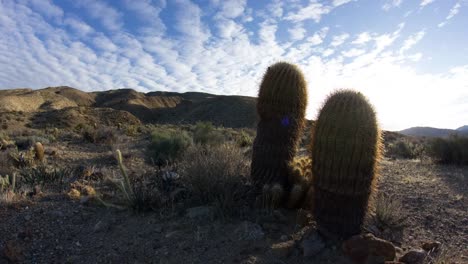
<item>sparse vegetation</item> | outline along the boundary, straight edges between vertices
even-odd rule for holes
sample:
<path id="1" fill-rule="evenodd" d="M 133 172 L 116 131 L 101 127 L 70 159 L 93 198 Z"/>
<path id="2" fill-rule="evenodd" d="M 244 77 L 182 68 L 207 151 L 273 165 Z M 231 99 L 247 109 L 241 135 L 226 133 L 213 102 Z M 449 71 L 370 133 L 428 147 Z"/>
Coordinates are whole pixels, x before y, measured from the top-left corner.
<path id="1" fill-rule="evenodd" d="M 149 146 L 150 157 L 156 164 L 160 166 L 166 163 L 174 162 L 178 158 L 182 155 L 184 150 L 191 144 L 192 140 L 186 131 L 174 130 L 155 129 L 151 135 L 151 142 Z"/>
<path id="2" fill-rule="evenodd" d="M 390 143 L 385 149 L 385 156 L 393 158 L 409 159 L 413 159 L 420 158 L 424 155 L 424 145 L 420 143 L 414 143 L 408 140 L 404 139 L 399 139 L 394 142 Z"/>
<path id="3" fill-rule="evenodd" d="M 72 173 L 72 170 L 68 168 L 64 168 L 50 167 L 46 165 L 40 165 L 36 167 L 32 167 L 24 168 L 20 171 L 20 184 L 24 184 L 30 187 L 33 187 L 37 185 L 43 186 L 50 185 L 56 185 L 62 188 L 65 182 L 65 179 L 69 178 Z"/>
<path id="4" fill-rule="evenodd" d="M 401 201 L 394 197 L 395 196 L 388 195 L 384 193 L 379 193 L 376 199 L 375 208 L 375 214 L 378 225 L 384 228 L 389 227 L 401 226 L 403 221 L 405 217 L 405 214 L 402 208 Z"/>
<path id="5" fill-rule="evenodd" d="M 246 202 L 247 192 L 250 188 L 246 187 L 249 171 L 248 161 L 239 148 L 231 144 L 222 144 L 222 145 L 202 147 L 193 146 L 187 150 L 180 165 L 182 181 L 186 184 L 194 200 L 197 201 L 197 205 L 203 205 L 208 204 L 216 206 L 223 214 L 230 215 L 234 215 L 239 213 L 239 208 Z"/>
<path id="6" fill-rule="evenodd" d="M 468 137 L 453 135 L 446 139 L 442 138 L 436 138 L 430 141 L 428 148 L 428 153 L 436 162 L 446 164 L 464 165 L 468 165 Z"/>
<path id="7" fill-rule="evenodd" d="M 208 122 L 198 122 L 195 126 L 193 132 L 193 139 L 194 143 L 204 145 L 214 145 L 221 144 L 224 140 L 223 136 L 220 132 L 216 130 L 212 123 Z"/>

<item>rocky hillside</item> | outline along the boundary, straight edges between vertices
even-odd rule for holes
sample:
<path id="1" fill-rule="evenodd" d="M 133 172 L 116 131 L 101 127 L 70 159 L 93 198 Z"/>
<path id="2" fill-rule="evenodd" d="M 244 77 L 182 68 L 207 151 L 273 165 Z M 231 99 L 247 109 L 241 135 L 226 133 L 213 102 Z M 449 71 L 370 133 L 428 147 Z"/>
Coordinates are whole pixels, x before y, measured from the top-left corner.
<path id="1" fill-rule="evenodd" d="M 399 131 L 399 133 L 410 136 L 414 136 L 435 137 L 447 137 L 450 135 L 455 134 L 464 135 L 468 135 L 468 126 L 464 126 L 454 130 L 456 129 L 444 129 L 429 127 L 414 127 L 406 129 Z"/>
<path id="2" fill-rule="evenodd" d="M 216 125 L 221 125 L 227 127 L 252 127 L 256 125 L 255 98 L 242 96 L 225 96 L 202 93 L 190 92 L 186 93 L 162 92 L 141 93 L 131 89 L 122 89 L 87 93 L 71 87 L 50 87 L 38 90 L 24 89 L 0 90 L 0 113 L 15 112 L 20 112 L 24 114 L 37 116 L 38 112 L 47 119 L 49 113 L 54 116 L 77 112 L 84 113 L 96 113 L 123 116 L 122 122 L 127 118 L 139 120 L 143 122 L 181 124 L 188 123 L 194 123 L 198 121 L 209 121 Z M 133 117 L 125 117 L 124 112 L 130 113 Z M 70 118 L 75 118 L 66 114 Z"/>

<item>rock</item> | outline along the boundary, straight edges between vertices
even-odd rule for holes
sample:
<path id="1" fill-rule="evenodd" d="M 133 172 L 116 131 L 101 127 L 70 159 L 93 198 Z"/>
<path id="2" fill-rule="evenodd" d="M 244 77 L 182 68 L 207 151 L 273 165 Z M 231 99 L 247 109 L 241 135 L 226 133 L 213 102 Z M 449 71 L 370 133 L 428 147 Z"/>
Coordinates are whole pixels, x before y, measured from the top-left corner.
<path id="1" fill-rule="evenodd" d="M 306 257 L 311 257 L 316 255 L 322 251 L 325 247 L 325 243 L 324 242 L 318 233 L 315 232 L 310 236 L 306 239 L 302 241 L 301 246 L 303 250 L 303 256 Z"/>
<path id="2" fill-rule="evenodd" d="M 214 215 L 214 208 L 210 206 L 198 206 L 200 207 L 195 207 L 187 209 L 186 212 L 186 216 L 191 219 L 208 218 L 212 218 Z"/>
<path id="3" fill-rule="evenodd" d="M 22 257 L 22 249 L 18 242 L 14 240 L 10 240 L 5 243 L 5 247 L 3 249 L 3 255 L 7 260 L 12 262 L 15 263 L 21 261 Z"/>
<path id="4" fill-rule="evenodd" d="M 293 240 L 289 240 L 289 241 L 277 243 L 278 244 L 273 244 L 271 247 L 271 251 L 274 256 L 278 258 L 285 258 L 289 256 L 290 256 L 294 249 L 295 245 L 295 241 Z"/>
<path id="5" fill-rule="evenodd" d="M 377 238 L 371 234 L 364 234 L 362 235 L 357 235 L 352 237 L 343 243 L 342 247 L 345 254 L 356 263 L 381 263 L 385 261 L 392 261 L 396 258 L 396 253 L 395 248 L 391 242 L 378 238 Z"/>
<path id="6" fill-rule="evenodd" d="M 80 199 L 80 204 L 81 204 L 85 205 L 89 203 L 90 199 L 90 196 L 82 196 Z"/>
<path id="7" fill-rule="evenodd" d="M 28 214 L 24 216 L 24 220 L 26 221 L 30 221 L 32 218 L 33 217 L 29 214 Z"/>
<path id="8" fill-rule="evenodd" d="M 79 199 L 81 195 L 81 194 L 77 189 L 73 188 L 68 192 L 67 196 L 68 194 L 69 198 L 74 199 Z"/>
<path id="9" fill-rule="evenodd" d="M 402 256 L 399 260 L 401 262 L 403 262 L 407 264 L 422 264 L 427 256 L 428 255 L 427 252 L 422 249 L 412 249 Z"/>
<path id="10" fill-rule="evenodd" d="M 110 228 L 110 224 L 106 222 L 100 221 L 98 222 L 97 222 L 93 229 L 94 232 L 97 233 L 104 231 L 108 231 Z"/>
<path id="11" fill-rule="evenodd" d="M 260 240 L 264 238 L 265 234 L 261 226 L 255 223 L 250 222 L 248 221 L 244 221 L 234 231 L 238 240 L 251 240 L 255 241 L 256 240 Z"/>
<path id="12" fill-rule="evenodd" d="M 441 244 L 441 242 L 435 241 L 431 242 L 427 242 L 423 243 L 422 248 L 423 249 L 426 251 L 436 251 L 440 248 Z"/>

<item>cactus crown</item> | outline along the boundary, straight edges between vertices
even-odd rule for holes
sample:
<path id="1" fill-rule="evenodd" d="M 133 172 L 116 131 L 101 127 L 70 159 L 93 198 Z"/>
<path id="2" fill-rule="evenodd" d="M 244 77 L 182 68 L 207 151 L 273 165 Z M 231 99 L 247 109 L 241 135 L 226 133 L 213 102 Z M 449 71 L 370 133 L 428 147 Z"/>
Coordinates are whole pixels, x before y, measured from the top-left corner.
<path id="1" fill-rule="evenodd" d="M 286 115 L 291 116 L 304 116 L 307 103 L 307 87 L 305 79 L 302 73 L 298 67 L 292 64 L 285 62 L 279 62 L 269 67 L 266 72 L 261 83 L 258 97 L 257 110 L 261 117 L 280 117 Z"/>

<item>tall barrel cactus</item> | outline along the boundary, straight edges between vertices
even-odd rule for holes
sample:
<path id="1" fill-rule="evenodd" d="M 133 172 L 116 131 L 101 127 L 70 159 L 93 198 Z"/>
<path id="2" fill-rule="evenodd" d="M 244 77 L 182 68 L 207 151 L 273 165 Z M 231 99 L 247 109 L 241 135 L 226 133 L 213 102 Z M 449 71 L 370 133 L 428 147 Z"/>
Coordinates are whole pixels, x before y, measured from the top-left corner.
<path id="1" fill-rule="evenodd" d="M 381 137 L 374 110 L 368 101 L 361 93 L 350 90 L 341 90 L 331 95 L 327 100 L 319 113 L 312 139 L 312 172 L 314 176 L 312 181 L 313 197 L 313 209 L 319 229 L 325 230 L 341 237 L 346 237 L 359 233 L 368 207 L 369 199 L 377 178 L 377 165 L 380 155 Z"/>
<path id="2" fill-rule="evenodd" d="M 257 105 L 257 111 L 260 119 L 257 128 L 257 134 L 253 146 L 251 173 L 252 179 L 256 185 L 263 188 L 272 190 L 274 196 L 284 196 L 283 194 L 289 192 L 292 186 L 290 178 L 291 169 L 289 163 L 293 160 L 300 137 L 305 124 L 305 112 L 307 104 L 307 91 L 306 82 L 302 73 L 296 66 L 285 62 L 279 62 L 269 67 L 263 78 L 260 88 Z"/>

